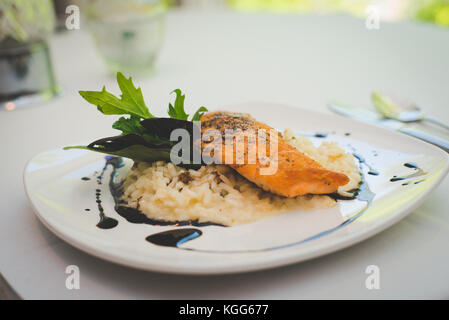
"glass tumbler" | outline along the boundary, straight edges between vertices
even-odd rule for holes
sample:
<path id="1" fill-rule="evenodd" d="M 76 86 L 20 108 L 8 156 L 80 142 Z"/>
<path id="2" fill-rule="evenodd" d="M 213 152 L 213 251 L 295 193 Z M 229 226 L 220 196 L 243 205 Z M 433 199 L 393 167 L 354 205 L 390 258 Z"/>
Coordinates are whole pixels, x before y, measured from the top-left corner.
<path id="1" fill-rule="evenodd" d="M 111 73 L 115 73 L 119 71 L 130 75 L 135 74 L 151 74 L 154 70 L 154 63 L 161 46 L 163 37 L 165 8 L 162 1 L 152 0 L 91 0 L 86 7 L 86 15 L 88 27 L 94 39 L 101 54 L 104 58 L 108 68 Z"/>

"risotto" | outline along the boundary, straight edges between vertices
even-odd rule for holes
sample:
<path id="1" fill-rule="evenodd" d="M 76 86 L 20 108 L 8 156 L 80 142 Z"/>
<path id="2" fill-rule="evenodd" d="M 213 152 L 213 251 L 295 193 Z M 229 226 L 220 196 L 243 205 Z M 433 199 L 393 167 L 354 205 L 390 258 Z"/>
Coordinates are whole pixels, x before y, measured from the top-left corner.
<path id="1" fill-rule="evenodd" d="M 322 209 L 333 207 L 337 202 L 327 195 L 309 195 L 287 198 L 264 191 L 229 167 L 224 165 L 211 165 L 203 166 L 197 170 L 187 170 L 170 163 L 159 161 L 151 164 L 142 162 L 136 162 L 125 178 L 123 199 L 129 206 L 137 209 L 150 218 L 159 220 L 172 221 L 197 220 L 201 222 L 211 222 L 229 226 L 252 222 L 271 216 L 278 215 L 290 210 L 299 210 Z M 324 142 L 318 147 L 314 146 L 310 139 L 300 136 L 295 136 L 291 128 L 284 131 L 284 138 L 288 143 L 318 162 L 327 169 L 346 174 L 350 180 L 348 184 L 339 188 L 338 192 L 343 195 L 348 195 L 348 191 L 357 188 L 361 180 L 359 169 L 352 154 L 345 153 L 336 143 Z"/>

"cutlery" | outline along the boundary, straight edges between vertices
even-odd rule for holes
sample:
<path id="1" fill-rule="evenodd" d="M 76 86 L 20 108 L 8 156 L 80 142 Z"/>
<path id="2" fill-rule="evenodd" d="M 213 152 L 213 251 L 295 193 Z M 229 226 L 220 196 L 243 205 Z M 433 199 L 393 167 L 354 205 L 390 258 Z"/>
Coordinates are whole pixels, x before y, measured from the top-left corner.
<path id="1" fill-rule="evenodd" d="M 384 117 L 396 120 L 403 122 L 407 122 L 428 121 L 438 125 L 448 130 L 449 130 L 449 125 L 431 117 L 426 116 L 422 110 L 415 104 L 409 101 L 390 94 L 385 93 L 377 91 L 373 92 L 371 97 L 374 105 L 377 109 Z"/>
<path id="2" fill-rule="evenodd" d="M 329 109 L 341 115 L 388 129 L 404 133 L 440 147 L 447 152 L 449 152 L 449 141 L 430 134 L 415 128 L 413 128 L 400 121 L 392 119 L 386 119 L 377 113 L 366 109 L 353 107 L 339 102 L 331 101 L 328 105 Z"/>

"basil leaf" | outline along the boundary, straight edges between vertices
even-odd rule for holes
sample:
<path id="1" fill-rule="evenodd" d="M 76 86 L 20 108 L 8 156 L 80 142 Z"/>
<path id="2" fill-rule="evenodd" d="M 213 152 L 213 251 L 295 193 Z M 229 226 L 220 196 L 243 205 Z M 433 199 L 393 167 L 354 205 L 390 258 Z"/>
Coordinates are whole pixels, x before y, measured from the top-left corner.
<path id="1" fill-rule="evenodd" d="M 189 121 L 170 118 L 149 118 L 151 119 L 146 119 L 140 122 L 141 126 L 145 129 L 146 132 L 156 136 L 169 142 L 171 133 L 176 129 L 185 129 L 189 133 L 190 137 L 193 137 L 193 130 L 194 126 L 193 122 Z"/>
<path id="2" fill-rule="evenodd" d="M 170 161 L 170 152 L 172 144 L 167 142 L 161 143 L 152 143 L 141 136 L 134 134 L 129 134 L 122 136 L 117 136 L 100 139 L 93 142 L 87 146 L 77 146 L 65 147 L 64 150 L 75 149 L 84 149 L 129 158 L 137 161 L 152 162 L 161 160 L 166 161 Z"/>
<path id="3" fill-rule="evenodd" d="M 151 133 L 151 135 L 155 136 L 162 141 L 169 141 L 173 144 L 178 143 L 169 140 L 173 131 L 177 129 L 183 129 L 187 131 L 189 138 L 190 161 L 193 161 L 193 159 L 201 159 L 201 151 L 200 149 L 201 143 L 195 143 L 194 137 L 199 139 L 201 134 L 200 129 L 196 124 L 190 121 L 176 119 L 170 118 L 149 118 L 151 119 L 146 119 L 140 122 L 141 125 L 147 133 Z M 197 134 L 194 136 L 194 130 L 197 130 Z"/>
<path id="4" fill-rule="evenodd" d="M 201 157 L 195 157 L 193 152 L 198 152 L 194 145 L 193 138 L 194 122 L 168 118 L 151 118 L 139 122 L 144 133 L 141 135 L 132 133 L 123 135 L 99 139 L 91 143 L 87 146 L 75 146 L 65 147 L 64 151 L 72 148 L 89 150 L 114 155 L 132 159 L 136 161 L 152 162 L 161 160 L 169 162 L 173 161 L 170 156 L 171 149 L 178 141 L 170 141 L 170 135 L 173 130 L 181 128 L 188 131 L 190 138 L 190 151 L 189 159 L 183 158 L 177 155 L 173 155 L 179 162 L 183 160 L 189 164 L 180 163 L 179 166 L 187 168 L 198 168 L 204 163 L 198 164 L 193 164 L 193 159 L 201 159 Z"/>
<path id="5" fill-rule="evenodd" d="M 83 149 L 102 153 L 110 155 L 114 155 L 122 157 L 129 158 L 135 161 L 139 161 L 151 163 L 157 161 L 163 161 L 170 162 L 170 152 L 165 150 L 151 149 L 145 146 L 141 145 L 130 145 L 121 149 L 113 150 L 113 151 L 106 148 L 99 147 L 79 146 L 65 147 L 64 150 L 75 149 Z"/>

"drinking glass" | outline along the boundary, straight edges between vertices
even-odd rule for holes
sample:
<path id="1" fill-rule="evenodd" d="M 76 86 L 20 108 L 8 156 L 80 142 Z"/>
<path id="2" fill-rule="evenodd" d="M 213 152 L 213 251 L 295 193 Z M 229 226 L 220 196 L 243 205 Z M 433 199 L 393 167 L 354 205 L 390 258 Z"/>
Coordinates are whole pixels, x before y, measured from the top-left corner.
<path id="1" fill-rule="evenodd" d="M 19 107 L 31 105 L 51 99 L 59 93 L 60 89 L 55 80 L 48 47 L 47 40 L 54 30 L 54 12 L 52 0 L 36 0 L 32 1 L 22 0 L 1 0 L 0 5 L 0 110 L 11 111 Z"/>
<path id="2" fill-rule="evenodd" d="M 161 46 L 163 38 L 165 7 L 162 1 L 152 0 L 92 0 L 87 4 L 86 13 L 88 27 L 91 32 L 99 50 L 106 62 L 109 71 L 113 73 L 120 71 L 129 74 L 134 74 L 151 73 L 154 69 L 154 63 Z"/>

